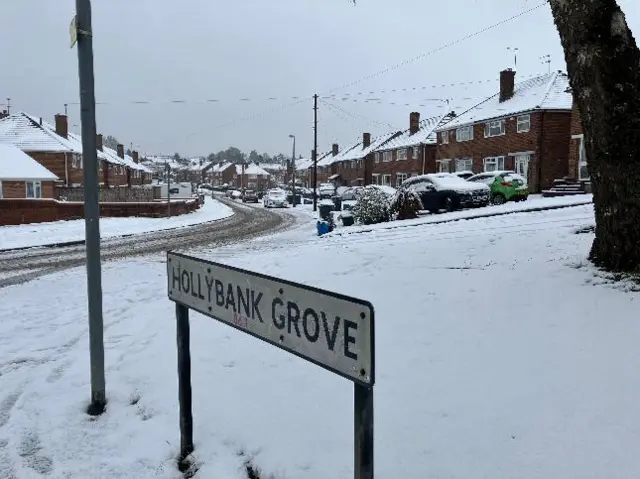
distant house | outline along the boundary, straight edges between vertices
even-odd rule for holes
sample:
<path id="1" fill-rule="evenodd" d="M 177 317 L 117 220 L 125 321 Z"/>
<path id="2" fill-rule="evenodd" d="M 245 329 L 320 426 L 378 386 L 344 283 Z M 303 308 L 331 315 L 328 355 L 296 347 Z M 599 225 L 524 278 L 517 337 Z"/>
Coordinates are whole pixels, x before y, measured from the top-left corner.
<path id="1" fill-rule="evenodd" d="M 531 191 L 539 191 L 552 185 L 554 179 L 566 176 L 568 171 L 569 142 L 571 123 L 572 95 L 568 92 L 568 75 L 559 72 L 538 76 L 515 84 L 515 71 L 508 69 L 500 72 L 500 91 L 438 128 L 436 161 L 438 171 L 457 171 L 470 170 L 476 173 L 506 169 L 513 170 L 527 178 Z"/>
<path id="2" fill-rule="evenodd" d="M 419 111 L 410 113 L 409 122 L 409 129 L 393 135 L 374 149 L 372 183 L 377 184 L 398 187 L 409 177 L 436 171 L 436 128 L 440 125 L 448 113 L 447 111 L 439 115 L 421 120 Z"/>
<path id="3" fill-rule="evenodd" d="M 211 182 L 212 186 L 232 185 L 235 179 L 236 173 L 236 169 L 234 164 L 230 162 L 224 162 L 220 161 L 212 166 L 208 171 L 211 177 Z"/>
<path id="4" fill-rule="evenodd" d="M 341 186 L 345 182 L 342 180 L 341 167 L 341 163 L 344 161 L 348 161 L 349 155 L 356 151 L 362 147 L 362 143 L 359 141 L 344 149 L 340 150 L 338 144 L 333 144 L 332 147 L 331 154 L 325 155 L 322 159 L 318 161 L 318 183 L 328 181 Z"/>
<path id="5" fill-rule="evenodd" d="M 269 179 L 270 175 L 267 171 L 256 164 L 252 163 L 251 164 L 241 165 L 235 165 L 235 174 L 234 183 L 237 188 L 244 188 L 261 191 L 266 190 L 269 186 Z"/>
<path id="6" fill-rule="evenodd" d="M 54 183 L 59 178 L 28 155 L 15 146 L 0 143 L 0 199 L 31 199 L 54 198 Z"/>
<path id="7" fill-rule="evenodd" d="M 287 174 L 287 167 L 280 163 L 260 163 L 259 166 L 269 173 L 270 177 L 270 181 L 275 184 L 280 184 L 285 182 L 285 178 Z M 299 165 L 301 160 L 296 160 L 296 166 L 297 170 L 301 170 Z M 306 171 L 304 174 L 306 175 Z"/>

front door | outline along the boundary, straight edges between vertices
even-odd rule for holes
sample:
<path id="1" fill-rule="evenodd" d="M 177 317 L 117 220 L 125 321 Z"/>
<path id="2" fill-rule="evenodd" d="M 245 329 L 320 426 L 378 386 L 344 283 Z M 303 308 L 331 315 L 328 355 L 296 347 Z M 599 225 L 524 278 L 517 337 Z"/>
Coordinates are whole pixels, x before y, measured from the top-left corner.
<path id="1" fill-rule="evenodd" d="M 528 171 L 530 160 L 530 155 L 526 154 L 520 155 L 515 155 L 515 169 L 516 173 L 523 177 L 528 181 Z"/>

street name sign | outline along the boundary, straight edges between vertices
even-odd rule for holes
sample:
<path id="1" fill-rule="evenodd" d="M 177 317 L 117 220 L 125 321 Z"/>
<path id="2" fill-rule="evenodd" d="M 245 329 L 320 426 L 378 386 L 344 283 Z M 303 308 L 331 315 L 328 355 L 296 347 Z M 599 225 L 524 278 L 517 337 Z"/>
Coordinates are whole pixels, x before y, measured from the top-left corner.
<path id="1" fill-rule="evenodd" d="M 260 274 L 175 253 L 168 253 L 168 290 L 170 299 L 270 343 L 358 383 L 369 386 L 374 384 L 374 339 L 373 334 L 374 309 L 369 302 Z"/>
<path id="2" fill-rule="evenodd" d="M 184 471 L 187 467 L 186 458 L 194 451 L 191 379 L 189 308 L 262 340 L 352 381 L 354 386 L 354 479 L 373 479 L 373 389 L 375 378 L 374 308 L 370 302 L 278 278 L 170 251 L 167 255 L 168 298 L 176 304 L 181 446 L 179 466 Z"/>

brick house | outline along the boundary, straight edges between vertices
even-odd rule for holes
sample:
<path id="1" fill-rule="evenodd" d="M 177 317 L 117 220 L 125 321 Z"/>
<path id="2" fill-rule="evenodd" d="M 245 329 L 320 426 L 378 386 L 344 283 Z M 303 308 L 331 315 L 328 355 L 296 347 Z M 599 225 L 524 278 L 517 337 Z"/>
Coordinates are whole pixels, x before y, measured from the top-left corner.
<path id="1" fill-rule="evenodd" d="M 0 199 L 31 199 L 54 198 L 54 183 L 59 178 L 28 155 L 15 146 L 0 143 Z"/>
<path id="2" fill-rule="evenodd" d="M 270 176 L 268 172 L 256 164 L 253 163 L 249 164 L 245 164 L 235 165 L 235 175 L 233 181 L 236 188 L 245 188 L 259 191 L 263 191 L 269 188 L 269 181 Z"/>
<path id="3" fill-rule="evenodd" d="M 588 164 L 584 141 L 584 134 L 579 110 L 577 105 L 574 101 L 571 116 L 570 136 L 570 141 L 568 163 L 568 177 L 583 181 L 589 181 Z"/>
<path id="4" fill-rule="evenodd" d="M 338 143 L 334 143 L 330 154 L 324 156 L 323 159 L 318 161 L 318 183 L 323 182 L 332 182 L 339 186 L 343 184 L 341 173 L 341 163 L 347 159 L 351 153 L 352 154 L 362 148 L 362 143 L 359 142 L 341 150 L 340 151 Z"/>
<path id="5" fill-rule="evenodd" d="M 317 180 L 318 184 L 323 182 L 327 182 L 331 170 L 330 166 L 323 166 L 324 162 L 326 161 L 329 156 L 334 156 L 338 154 L 338 145 L 334 144 L 331 151 L 322 154 L 318 154 L 316 162 L 317 164 Z M 313 165 L 311 165 L 308 170 L 308 175 L 310 184 L 314 183 L 313 182 Z"/>
<path id="6" fill-rule="evenodd" d="M 208 171 L 211 178 L 211 182 L 212 186 L 233 185 L 236 173 L 235 165 L 230 162 L 218 162 L 217 164 L 213 164 L 207 171 Z"/>
<path id="7" fill-rule="evenodd" d="M 419 112 L 411 112 L 409 119 L 409 129 L 395 134 L 376 148 L 373 153 L 372 183 L 377 184 L 398 187 L 409 177 L 436 171 L 436 129 L 446 117 L 447 113 L 421 120 Z"/>
<path id="8" fill-rule="evenodd" d="M 569 144 L 567 140 L 570 136 L 572 99 L 566 74 L 559 72 L 538 76 L 515 84 L 515 71 L 508 69 L 500 72 L 500 92 L 492 96 L 437 128 L 436 169 L 441 172 L 465 171 L 469 170 L 475 173 L 498 170 L 513 170 L 527 178 L 531 191 L 536 192 L 551 186 L 554 179 L 566 176 L 568 171 Z"/>

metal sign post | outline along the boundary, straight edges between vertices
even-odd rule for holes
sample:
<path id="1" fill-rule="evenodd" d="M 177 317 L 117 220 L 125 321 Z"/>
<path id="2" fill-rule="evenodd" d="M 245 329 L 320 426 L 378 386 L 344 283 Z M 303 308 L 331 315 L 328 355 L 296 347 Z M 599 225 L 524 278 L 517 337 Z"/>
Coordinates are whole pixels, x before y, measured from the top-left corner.
<path id="1" fill-rule="evenodd" d="M 188 467 L 185 460 L 194 449 L 190 368 L 189 321 L 188 310 L 192 309 L 348 379 L 354 383 L 354 479 L 374 479 L 374 422 L 373 389 L 375 377 L 374 307 L 366 301 L 245 270 L 176 253 L 169 252 L 167 257 L 168 297 L 176 303 L 181 442 L 179 466 L 182 471 Z"/>

